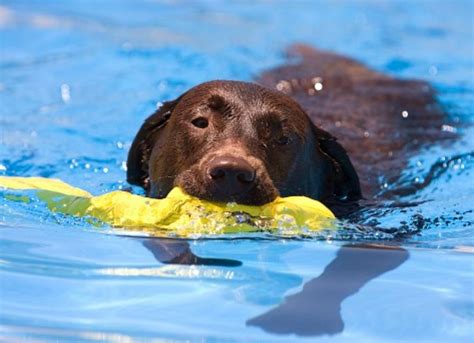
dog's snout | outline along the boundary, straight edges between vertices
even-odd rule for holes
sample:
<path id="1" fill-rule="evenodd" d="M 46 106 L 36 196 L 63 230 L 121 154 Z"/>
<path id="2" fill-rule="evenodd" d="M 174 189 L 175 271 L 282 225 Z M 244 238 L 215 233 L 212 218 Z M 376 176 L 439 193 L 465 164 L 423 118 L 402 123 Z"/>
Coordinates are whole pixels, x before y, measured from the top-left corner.
<path id="1" fill-rule="evenodd" d="M 213 159 L 209 163 L 207 172 L 209 177 L 213 183 L 219 185 L 220 190 L 226 193 L 232 193 L 239 192 L 247 188 L 255 182 L 255 169 L 243 158 L 231 156 L 221 156 Z"/>

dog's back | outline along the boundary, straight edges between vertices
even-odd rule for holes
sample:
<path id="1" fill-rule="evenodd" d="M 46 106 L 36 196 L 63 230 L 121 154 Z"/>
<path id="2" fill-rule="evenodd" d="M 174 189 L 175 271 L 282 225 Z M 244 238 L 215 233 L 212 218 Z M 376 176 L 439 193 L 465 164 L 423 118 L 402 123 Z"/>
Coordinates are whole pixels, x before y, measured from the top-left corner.
<path id="1" fill-rule="evenodd" d="M 359 176 L 364 196 L 369 199 L 383 191 L 383 184 L 392 182 L 398 179 L 410 156 L 422 146 L 431 142 L 455 138 L 454 134 L 441 130 L 447 119 L 436 100 L 434 91 L 426 82 L 413 80 L 400 80 L 371 70 L 356 61 L 336 54 L 320 51 L 304 46 L 295 46 L 289 51 L 301 59 L 297 64 L 279 67 L 263 73 L 258 82 L 264 85 L 281 90 L 295 98 L 305 109 L 315 124 L 336 136 L 348 152 Z"/>

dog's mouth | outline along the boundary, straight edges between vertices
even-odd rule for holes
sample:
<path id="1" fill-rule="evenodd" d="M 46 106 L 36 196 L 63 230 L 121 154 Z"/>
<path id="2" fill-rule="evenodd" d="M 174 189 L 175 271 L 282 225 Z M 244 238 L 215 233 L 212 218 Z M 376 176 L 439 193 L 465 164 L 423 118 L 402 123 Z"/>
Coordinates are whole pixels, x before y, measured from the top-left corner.
<path id="1" fill-rule="evenodd" d="M 197 166 L 182 173 L 176 178 L 174 186 L 182 188 L 186 193 L 204 200 L 223 203 L 235 203 L 245 205 L 259 206 L 273 201 L 279 195 L 278 191 L 273 184 L 268 176 L 261 172 L 257 172 L 251 184 L 240 185 L 231 183 L 225 184 L 208 177 L 203 177 L 204 174 L 197 171 Z"/>

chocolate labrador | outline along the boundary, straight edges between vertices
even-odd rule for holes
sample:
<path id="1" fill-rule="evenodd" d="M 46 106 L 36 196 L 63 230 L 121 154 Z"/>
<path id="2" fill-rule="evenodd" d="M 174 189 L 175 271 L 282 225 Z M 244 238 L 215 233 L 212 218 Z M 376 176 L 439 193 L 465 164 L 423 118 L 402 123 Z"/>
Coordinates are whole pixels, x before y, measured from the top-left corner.
<path id="1" fill-rule="evenodd" d="M 128 156 L 127 182 L 142 186 L 150 197 L 163 198 L 175 186 L 180 186 L 188 193 L 207 200 L 258 205 L 271 201 L 277 196 L 303 195 L 320 200 L 331 208 L 334 204 L 353 203 L 362 197 L 361 189 L 368 198 L 378 193 L 381 180 L 393 178 L 403 167 L 407 159 L 400 157 L 410 144 L 417 145 L 417 141 L 430 136 L 442 137 L 440 129 L 444 114 L 436 103 L 433 91 L 426 82 L 396 79 L 373 71 L 353 60 L 334 54 L 300 46 L 295 48 L 301 59 L 301 63 L 275 69 L 262 75 L 259 82 L 267 87 L 252 83 L 233 81 L 210 81 L 194 87 L 173 101 L 166 102 L 145 121 L 135 138 Z M 314 124 L 321 123 L 325 129 L 338 133 L 343 145 L 331 134 Z M 356 168 L 362 175 L 360 183 Z M 420 135 L 420 125 L 426 129 Z M 296 100 L 305 105 L 306 112 Z M 355 169 L 349 156 L 353 157 Z"/>

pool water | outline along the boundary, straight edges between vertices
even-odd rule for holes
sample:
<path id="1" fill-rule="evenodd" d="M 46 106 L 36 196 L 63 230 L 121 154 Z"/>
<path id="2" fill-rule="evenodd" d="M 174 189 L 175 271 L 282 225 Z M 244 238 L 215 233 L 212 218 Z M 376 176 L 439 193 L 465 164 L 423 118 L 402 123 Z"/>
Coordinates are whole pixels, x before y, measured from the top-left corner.
<path id="1" fill-rule="evenodd" d="M 96 194 L 125 187 L 125 160 L 132 140 L 142 121 L 162 102 L 174 98 L 197 83 L 212 79 L 253 80 L 262 71 L 285 63 L 284 48 L 298 41 L 355 57 L 374 68 L 398 77 L 425 79 L 433 84 L 460 137 L 456 144 L 426 146 L 411 162 L 398 184 L 418 183 L 436 163 L 455 159 L 445 164 L 427 188 L 399 200 L 420 204 L 406 208 L 391 207 L 366 213 L 367 221 L 375 217 L 382 227 L 413 227 L 413 218 L 423 218 L 422 231 L 402 239 L 389 236 L 375 242 L 373 235 L 345 242 L 329 236 L 322 240 L 281 238 L 267 234 L 167 242 L 91 226 L 84 222 L 48 213 L 44 208 L 1 200 L 0 225 L 0 337 L 5 340 L 124 341 L 138 340 L 227 342 L 334 341 L 390 342 L 409 341 L 446 342 L 470 341 L 474 334 L 474 210 L 474 138 L 473 4 L 469 1 L 392 1 L 388 2 L 300 1 L 100 1 L 1 1 L 0 6 L 0 171 L 2 175 L 56 177 Z M 170 261 L 190 251 L 200 258 L 189 263 Z M 160 245 L 172 246 L 170 256 L 164 256 Z"/>

